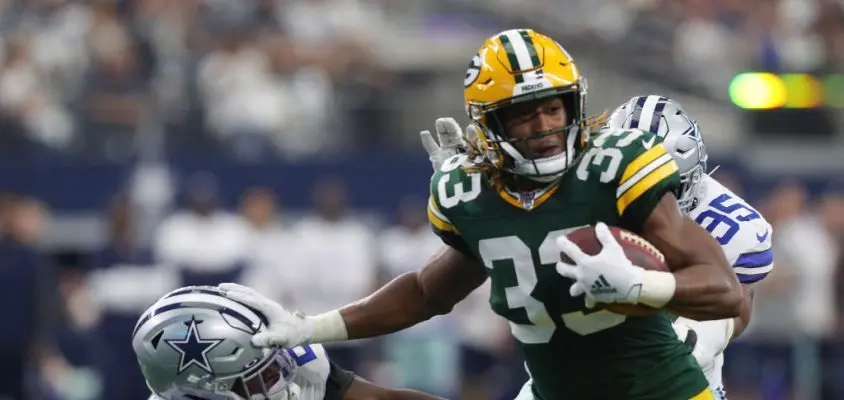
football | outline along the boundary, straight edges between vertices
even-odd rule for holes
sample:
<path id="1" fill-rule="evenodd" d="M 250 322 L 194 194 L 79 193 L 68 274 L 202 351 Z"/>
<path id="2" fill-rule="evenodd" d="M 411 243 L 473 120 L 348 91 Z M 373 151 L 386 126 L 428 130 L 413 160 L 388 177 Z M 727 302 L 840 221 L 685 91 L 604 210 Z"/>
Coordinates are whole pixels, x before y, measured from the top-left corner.
<path id="1" fill-rule="evenodd" d="M 632 263 L 647 270 L 671 272 L 662 253 L 642 237 L 619 227 L 610 226 L 610 231 L 622 247 L 626 255 Z M 586 226 L 570 232 L 566 235 L 571 241 L 578 245 L 583 252 L 590 255 L 597 255 L 603 247 L 595 235 L 594 226 Z M 644 316 L 654 314 L 660 310 L 645 305 L 619 304 L 598 304 L 611 312 L 629 316 Z M 574 264 L 572 260 L 565 254 L 560 255 L 564 262 Z"/>

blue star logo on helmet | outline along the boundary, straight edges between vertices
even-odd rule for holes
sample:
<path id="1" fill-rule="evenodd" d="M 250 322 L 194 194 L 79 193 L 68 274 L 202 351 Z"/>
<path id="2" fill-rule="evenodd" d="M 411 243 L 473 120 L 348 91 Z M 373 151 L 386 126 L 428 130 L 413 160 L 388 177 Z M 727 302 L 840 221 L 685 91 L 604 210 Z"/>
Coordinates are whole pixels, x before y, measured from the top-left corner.
<path id="1" fill-rule="evenodd" d="M 199 334 L 197 326 L 204 321 L 198 320 L 192 315 L 190 321 L 185 322 L 188 328 L 185 338 L 180 340 L 172 339 L 166 339 L 165 342 L 180 354 L 180 359 L 177 375 L 187 370 L 192 364 L 209 373 L 214 374 L 208 358 L 208 353 L 223 341 L 222 339 L 203 339 Z"/>

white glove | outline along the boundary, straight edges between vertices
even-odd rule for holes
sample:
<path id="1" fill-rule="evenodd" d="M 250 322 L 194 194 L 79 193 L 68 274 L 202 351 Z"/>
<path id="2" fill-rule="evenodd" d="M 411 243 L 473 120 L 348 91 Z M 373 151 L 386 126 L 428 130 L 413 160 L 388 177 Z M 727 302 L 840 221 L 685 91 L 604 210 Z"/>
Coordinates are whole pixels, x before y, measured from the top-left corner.
<path id="1" fill-rule="evenodd" d="M 449 117 L 445 118 L 438 118 L 435 122 L 435 130 L 439 139 L 434 139 L 430 131 L 426 130 L 420 132 L 420 138 L 432 164 L 434 171 L 438 171 L 445 160 L 457 154 L 459 154 L 464 146 L 464 136 L 461 128 L 454 118 Z"/>
<path id="2" fill-rule="evenodd" d="M 265 347 L 278 346 L 287 348 L 310 342 L 314 332 L 314 325 L 313 321 L 301 314 L 288 312 L 282 305 L 267 298 L 255 290 L 245 286 L 233 283 L 223 283 L 217 286 L 229 298 L 247 305 L 264 314 L 268 320 L 267 330 L 255 334 L 252 338 L 252 344 L 259 347 Z"/>
<path id="3" fill-rule="evenodd" d="M 595 302 L 608 303 L 625 303 L 638 304 L 642 284 L 644 269 L 633 264 L 624 253 L 623 249 L 614 238 L 606 224 L 599 222 L 595 228 L 596 235 L 602 246 L 602 250 L 595 256 L 587 255 L 564 235 L 557 238 L 557 245 L 560 251 L 566 254 L 576 265 L 568 264 L 562 261 L 558 262 L 556 268 L 561 275 L 576 280 L 570 288 L 570 295 L 574 297 L 586 294 L 586 308 L 594 308 Z"/>
<path id="4" fill-rule="evenodd" d="M 622 247 L 616 240 L 605 223 L 599 222 L 595 227 L 596 236 L 602 246 L 600 253 L 592 257 L 584 253 L 564 235 L 557 237 L 557 245 L 560 251 L 568 256 L 576 265 L 558 262 L 556 268 L 558 273 L 576 281 L 570 288 L 570 296 L 575 297 L 585 293 L 586 308 L 593 308 L 596 302 L 615 303 L 644 304 L 654 308 L 663 308 L 672 298 L 676 288 L 676 281 L 673 274 L 669 272 L 646 270 L 633 264 L 626 256 Z"/>
<path id="5" fill-rule="evenodd" d="M 702 370 L 713 367 L 716 354 L 710 350 L 708 351 L 704 350 L 705 345 L 699 341 L 698 334 L 691 325 L 696 321 L 694 321 L 679 317 L 672 325 L 678 338 L 690 347 L 692 354 L 700 366 Z"/>
<path id="6" fill-rule="evenodd" d="M 715 358 L 725 350 L 733 334 L 734 320 L 729 319 L 706 321 L 697 321 L 682 317 L 678 317 L 672 325 L 679 339 L 691 347 L 692 354 L 697 361 L 704 373 L 709 377 L 715 368 Z"/>

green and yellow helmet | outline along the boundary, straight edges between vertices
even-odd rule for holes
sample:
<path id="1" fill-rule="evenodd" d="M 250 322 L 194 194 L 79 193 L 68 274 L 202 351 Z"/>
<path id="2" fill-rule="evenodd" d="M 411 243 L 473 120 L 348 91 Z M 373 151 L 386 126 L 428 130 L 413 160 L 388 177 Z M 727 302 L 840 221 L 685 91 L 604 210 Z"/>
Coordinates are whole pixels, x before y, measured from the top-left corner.
<path id="1" fill-rule="evenodd" d="M 549 37 L 528 29 L 514 29 L 499 33 L 486 39 L 477 54 L 472 58 L 464 83 L 464 97 L 466 110 L 469 117 L 479 128 L 476 143 L 487 159 L 499 169 L 535 180 L 550 181 L 560 176 L 574 161 L 586 144 L 587 140 L 585 105 L 587 91 L 586 82 L 570 55 L 559 43 Z M 563 131 L 567 150 L 560 154 L 543 158 L 534 158 L 517 150 L 512 144 L 518 140 L 507 137 L 503 125 L 498 116 L 498 112 L 513 104 L 558 96 L 562 98 L 569 120 L 564 128 L 542 134 L 557 134 Z"/>

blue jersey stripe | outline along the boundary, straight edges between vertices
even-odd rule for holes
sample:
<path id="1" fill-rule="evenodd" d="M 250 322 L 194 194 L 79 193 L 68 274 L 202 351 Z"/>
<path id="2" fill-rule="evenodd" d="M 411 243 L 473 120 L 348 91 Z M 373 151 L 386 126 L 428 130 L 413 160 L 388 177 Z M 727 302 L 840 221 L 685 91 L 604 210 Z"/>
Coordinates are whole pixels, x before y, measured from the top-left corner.
<path id="1" fill-rule="evenodd" d="M 763 251 L 750 253 L 745 253 L 740 255 L 734 265 L 734 267 L 751 268 L 757 268 L 769 266 L 773 263 L 774 254 L 773 249 L 768 249 Z"/>
<path id="2" fill-rule="evenodd" d="M 746 284 L 753 283 L 760 281 L 766 277 L 770 273 L 766 272 L 765 273 L 753 274 L 748 274 L 736 273 L 737 277 L 740 283 Z"/>

